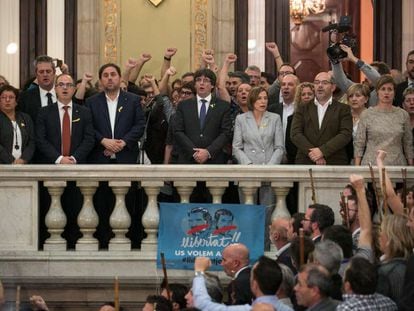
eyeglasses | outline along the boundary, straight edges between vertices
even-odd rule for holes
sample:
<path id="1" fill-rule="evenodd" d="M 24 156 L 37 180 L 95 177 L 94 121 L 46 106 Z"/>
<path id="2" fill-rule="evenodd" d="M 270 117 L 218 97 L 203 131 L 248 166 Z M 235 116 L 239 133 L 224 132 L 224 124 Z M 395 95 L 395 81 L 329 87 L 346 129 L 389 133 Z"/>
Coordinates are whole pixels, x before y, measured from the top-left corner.
<path id="1" fill-rule="evenodd" d="M 180 91 L 179 94 L 182 95 L 188 96 L 193 94 L 193 92 L 191 91 Z"/>
<path id="2" fill-rule="evenodd" d="M 325 86 L 329 84 L 331 84 L 331 82 L 327 80 L 323 80 L 319 81 L 320 80 L 315 80 L 314 83 L 314 85 L 319 85 L 321 84 Z"/>
<path id="3" fill-rule="evenodd" d="M 14 96 L 1 96 L 0 99 L 5 101 L 9 100 L 13 100 L 17 98 Z"/>
<path id="4" fill-rule="evenodd" d="M 290 74 L 295 74 L 291 71 L 281 71 L 280 70 L 279 75 L 284 76 Z"/>
<path id="5" fill-rule="evenodd" d="M 211 79 L 209 78 L 203 78 L 199 77 L 195 79 L 196 82 L 201 83 L 201 82 L 206 83 L 211 83 Z"/>
<path id="6" fill-rule="evenodd" d="M 74 84 L 72 83 L 66 83 L 60 82 L 55 86 L 63 88 L 69 88 L 74 87 Z"/>

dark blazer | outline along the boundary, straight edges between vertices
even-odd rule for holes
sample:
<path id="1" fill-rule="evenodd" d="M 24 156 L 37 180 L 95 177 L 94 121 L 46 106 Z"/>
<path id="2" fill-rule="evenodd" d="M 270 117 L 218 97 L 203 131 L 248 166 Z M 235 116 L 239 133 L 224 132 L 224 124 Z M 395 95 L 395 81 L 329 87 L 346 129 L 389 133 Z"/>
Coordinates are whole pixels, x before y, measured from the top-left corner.
<path id="1" fill-rule="evenodd" d="M 292 141 L 290 135 L 291 126 L 293 118 L 293 114 L 287 118 L 287 124 L 285 136 L 285 144 L 287 163 L 283 162 L 285 164 L 294 164 L 297 151 L 297 148 Z M 283 125 L 283 104 L 281 103 L 277 103 L 269 106 L 268 111 L 275 113 L 276 113 L 280 116 L 282 123 L 282 127 Z"/>
<path id="2" fill-rule="evenodd" d="M 41 155 L 41 163 L 54 164 L 58 157 L 61 156 L 61 126 L 57 102 L 55 104 L 41 108 L 39 111 L 36 126 L 36 141 L 38 150 Z M 87 157 L 94 145 L 94 132 L 92 122 L 92 117 L 90 111 L 85 107 L 73 103 L 72 112 L 71 144 L 70 155 L 74 157 L 79 164 L 86 162 Z"/>
<path id="3" fill-rule="evenodd" d="M 399 310 L 406 311 L 410 310 L 414 310 L 414 254 L 413 256 L 412 254 L 407 263 L 405 275 L 404 280 L 404 284 L 402 294 L 399 300 L 398 305 Z"/>
<path id="4" fill-rule="evenodd" d="M 140 100 L 138 96 L 128 92 L 120 91 L 116 112 L 114 132 L 114 137 L 112 137 L 112 132 L 106 98 L 104 91 L 86 99 L 86 104 L 90 109 L 92 114 L 93 124 L 95 131 L 95 146 L 90 155 L 88 161 L 91 163 L 106 164 L 110 163 L 111 159 L 103 154 L 105 149 L 101 143 L 102 138 L 121 139 L 125 141 L 126 145 L 121 151 L 116 154 L 116 163 L 132 164 L 137 162 L 138 152 L 138 141 L 144 132 L 145 124 L 145 118 L 140 104 Z"/>
<path id="5" fill-rule="evenodd" d="M 395 96 L 393 104 L 395 106 L 402 107 L 403 101 L 403 93 L 408 86 L 408 80 L 404 81 L 397 85 L 395 92 Z"/>
<path id="6" fill-rule="evenodd" d="M 278 257 L 276 261 L 287 266 L 291 269 L 293 274 L 295 275 L 297 274 L 297 270 L 296 269 L 293 265 L 291 260 L 290 247 L 286 249 L 278 256 Z"/>
<path id="7" fill-rule="evenodd" d="M 226 164 L 228 157 L 223 151 L 223 148 L 232 141 L 232 137 L 231 128 L 230 107 L 229 103 L 223 101 L 216 98 L 212 97 L 203 128 L 200 127 L 197 105 L 197 98 L 192 98 L 181 102 L 178 106 L 175 119 L 175 130 L 174 135 L 178 150 L 178 164 L 195 164 L 193 157 L 194 152 L 193 148 L 206 148 L 212 157 L 205 164 Z"/>
<path id="8" fill-rule="evenodd" d="M 250 278 L 251 268 L 249 267 L 240 272 L 236 279 L 229 283 L 228 288 L 228 293 L 229 299 L 228 304 L 233 305 L 238 305 L 251 304 L 253 299 L 253 295 L 251 291 L 250 284 Z"/>
<path id="9" fill-rule="evenodd" d="M 319 147 L 328 165 L 345 165 L 349 164 L 346 150 L 346 146 L 352 140 L 352 119 L 350 107 L 337 101 L 333 100 L 332 104 L 327 108 L 320 130 L 319 128 L 317 106 L 313 103 L 296 107 L 296 112 L 294 113 L 290 135 L 292 141 L 298 149 L 296 157 L 296 164 L 315 164 L 308 156 L 309 148 Z"/>
<path id="10" fill-rule="evenodd" d="M 17 124 L 20 129 L 22 138 L 22 142 L 19 142 L 20 147 L 22 152 L 21 158 L 27 162 L 31 160 L 35 150 L 35 141 L 34 128 L 33 123 L 29 115 L 21 112 L 17 111 L 15 116 Z M 13 128 L 12 123 L 8 117 L 0 111 L 0 164 L 11 164 L 15 160 L 12 155 L 13 147 L 13 139 L 15 134 Z"/>
<path id="11" fill-rule="evenodd" d="M 17 109 L 29 115 L 34 123 L 36 123 L 37 117 L 37 115 L 42 106 L 41 107 L 40 91 L 38 86 L 36 86 L 21 93 L 18 100 L 18 104 Z"/>

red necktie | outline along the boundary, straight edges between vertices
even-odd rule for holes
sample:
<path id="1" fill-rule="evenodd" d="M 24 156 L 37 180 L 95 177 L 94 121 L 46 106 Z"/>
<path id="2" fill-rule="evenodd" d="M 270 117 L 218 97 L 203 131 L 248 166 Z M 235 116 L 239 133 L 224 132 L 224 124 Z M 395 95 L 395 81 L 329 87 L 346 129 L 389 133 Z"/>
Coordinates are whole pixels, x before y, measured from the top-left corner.
<path id="1" fill-rule="evenodd" d="M 63 116 L 62 135 L 62 155 L 65 156 L 70 156 L 71 132 L 70 134 L 70 119 L 68 111 L 69 106 L 62 106 L 65 111 Z"/>

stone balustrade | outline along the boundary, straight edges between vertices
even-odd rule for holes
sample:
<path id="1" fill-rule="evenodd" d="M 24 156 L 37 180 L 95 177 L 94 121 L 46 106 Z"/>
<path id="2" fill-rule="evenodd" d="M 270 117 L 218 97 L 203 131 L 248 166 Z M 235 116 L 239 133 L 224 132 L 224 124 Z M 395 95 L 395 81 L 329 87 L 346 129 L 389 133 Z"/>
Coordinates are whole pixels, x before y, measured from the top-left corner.
<path id="1" fill-rule="evenodd" d="M 41 277 L 46 278 L 51 276 L 80 277 L 91 274 L 97 277 L 106 277 L 114 275 L 129 277 L 152 278 L 160 273 L 155 267 L 159 218 L 157 196 L 165 181 L 173 181 L 182 202 L 189 202 L 189 197 L 197 181 L 205 181 L 213 197 L 213 202 L 219 204 L 225 189 L 230 181 L 237 182 L 245 198 L 246 204 L 253 204 L 253 196 L 261 182 L 269 182 L 276 196 L 276 204 L 271 218 L 289 215 L 285 201 L 286 196 L 295 181 L 299 183 L 299 210 L 303 211 L 305 206 L 311 203 L 311 190 L 308 166 L 275 166 L 235 165 L 231 166 L 219 165 L 202 166 L 190 165 L 142 165 L 80 165 L 74 166 L 36 165 L 14 166 L 0 166 L 0 275 L 7 278 L 26 277 Z M 351 173 L 361 174 L 370 182 L 370 173 L 367 167 L 312 166 L 316 192 L 317 201 L 332 206 L 339 219 L 339 193 L 348 182 L 348 178 Z M 93 235 L 100 220 L 93 204 L 92 198 L 100 181 L 107 181 L 115 196 L 115 207 L 108 221 L 115 236 L 110 240 L 108 248 L 100 251 L 97 240 Z M 67 250 L 67 242 L 62 236 L 67 220 L 60 202 L 60 198 L 68 181 L 75 181 L 83 197 L 83 205 L 77 217 L 77 222 L 83 237 L 77 239 L 75 250 Z M 131 249 L 131 241 L 126 235 L 132 219 L 125 206 L 125 196 L 132 182 L 138 182 L 139 186 L 145 190 L 148 199 L 142 218 L 142 225 L 147 236 L 141 243 L 141 249 Z M 43 251 L 38 248 L 38 181 L 43 181 L 51 197 L 51 202 L 45 221 L 50 236 L 43 245 Z M 401 167 L 391 167 L 387 171 L 394 182 L 401 182 Z M 414 183 L 414 168 L 407 168 L 408 185 Z M 375 169 L 375 175 L 378 183 L 378 173 Z M 128 263 L 128 269 L 121 264 Z"/>

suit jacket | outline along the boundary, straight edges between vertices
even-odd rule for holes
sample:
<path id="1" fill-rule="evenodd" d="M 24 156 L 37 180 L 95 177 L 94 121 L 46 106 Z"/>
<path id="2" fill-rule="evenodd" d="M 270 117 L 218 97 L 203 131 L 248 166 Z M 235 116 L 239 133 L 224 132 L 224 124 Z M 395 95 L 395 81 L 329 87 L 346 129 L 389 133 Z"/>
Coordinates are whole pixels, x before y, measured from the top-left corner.
<path id="1" fill-rule="evenodd" d="M 233 305 L 238 305 L 251 304 L 253 299 L 253 295 L 251 291 L 250 284 L 250 278 L 251 268 L 249 267 L 240 272 L 237 277 L 237 278 L 233 280 L 229 283 L 228 288 L 228 295 L 229 299 L 228 304 Z"/>
<path id="2" fill-rule="evenodd" d="M 62 155 L 61 126 L 57 102 L 52 105 L 44 107 L 39 110 L 36 126 L 36 141 L 38 150 L 41 155 L 41 163 L 54 164 L 58 157 Z M 85 107 L 72 103 L 72 114 L 71 137 L 70 155 L 74 157 L 79 164 L 86 162 L 87 157 L 94 146 L 94 132 L 92 122 L 92 117 L 90 111 Z"/>
<path id="3" fill-rule="evenodd" d="M 289 267 L 294 275 L 298 274 L 297 273 L 297 270 L 293 265 L 291 260 L 290 247 L 289 247 L 286 249 L 278 256 L 276 261 Z"/>
<path id="4" fill-rule="evenodd" d="M 292 141 L 290 137 L 290 131 L 293 118 L 293 114 L 289 116 L 288 115 L 285 137 L 285 141 L 284 139 L 285 144 L 287 163 L 283 162 L 285 164 L 294 164 L 297 151 L 297 148 Z M 283 103 L 278 103 L 270 105 L 268 109 L 268 111 L 275 113 L 277 113 L 282 121 L 282 127 L 283 125 Z"/>
<path id="5" fill-rule="evenodd" d="M 294 115 L 290 134 L 292 141 L 298 149 L 296 160 L 296 164 L 315 164 L 308 156 L 309 148 L 319 147 L 328 165 L 345 165 L 349 164 L 346 150 L 346 146 L 352 138 L 352 119 L 350 107 L 335 100 L 334 99 L 327 109 L 319 130 L 318 114 L 316 105 L 313 103 L 296 107 L 296 111 Z"/>
<path id="6" fill-rule="evenodd" d="M 284 152 L 283 139 L 283 131 L 281 119 L 277 114 L 266 111 L 262 117 L 260 129 L 258 127 L 252 111 L 247 112 L 237 116 L 235 125 L 233 141 L 233 155 L 240 164 L 264 164 L 269 165 L 276 164 L 280 164 L 282 160 Z"/>
<path id="7" fill-rule="evenodd" d="M 18 126 L 19 126 L 22 138 L 22 140 L 19 144 L 22 152 L 21 159 L 25 160 L 26 162 L 30 162 L 35 150 L 35 143 L 34 128 L 33 123 L 29 115 L 21 112 L 16 112 L 15 118 Z M 0 111 L 0 164 L 11 164 L 15 160 L 12 155 L 13 147 L 14 149 L 13 143 L 14 135 L 15 135 L 12 123 L 8 117 Z"/>
<path id="8" fill-rule="evenodd" d="M 404 81 L 397 85 L 395 92 L 395 95 L 393 105 L 395 106 L 402 107 L 403 101 L 403 93 L 408 86 L 408 80 Z"/>
<path id="9" fill-rule="evenodd" d="M 175 119 L 175 129 L 174 136 L 178 150 L 178 155 L 177 164 L 195 164 L 193 157 L 194 152 L 193 148 L 203 148 L 209 151 L 211 157 L 205 164 L 226 164 L 228 157 L 224 152 L 223 149 L 227 144 L 231 142 L 231 130 L 230 107 L 229 103 L 223 101 L 216 98 L 212 97 L 206 117 L 203 128 L 200 127 L 197 105 L 197 98 L 192 98 L 181 102 L 178 106 Z"/>
<path id="10" fill-rule="evenodd" d="M 37 115 L 42 106 L 41 107 L 40 91 L 38 86 L 27 90 L 21 93 L 18 100 L 18 110 L 24 112 L 29 115 L 34 123 L 36 123 L 37 117 Z"/>
<path id="11" fill-rule="evenodd" d="M 398 310 L 406 311 L 410 310 L 414 310 L 414 254 L 413 256 L 412 254 L 407 263 L 405 275 L 404 280 L 404 284 L 402 294 L 398 302 Z"/>
<path id="12" fill-rule="evenodd" d="M 138 141 L 144 132 L 145 124 L 145 120 L 138 96 L 128 92 L 120 91 L 116 112 L 114 131 L 113 138 L 105 93 L 101 92 L 87 99 L 86 104 L 90 109 L 92 114 L 93 124 L 95 131 L 95 146 L 90 155 L 89 160 L 90 163 L 106 164 L 112 160 L 103 154 L 105 149 L 101 143 L 102 138 L 119 139 L 125 141 L 126 145 L 121 151 L 116 154 L 116 163 L 132 164 L 137 162 L 138 152 Z"/>

